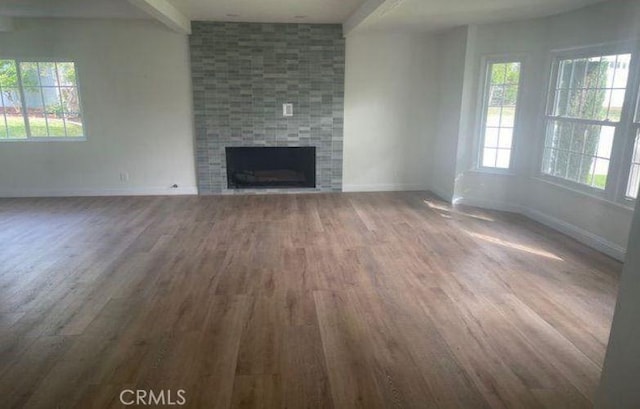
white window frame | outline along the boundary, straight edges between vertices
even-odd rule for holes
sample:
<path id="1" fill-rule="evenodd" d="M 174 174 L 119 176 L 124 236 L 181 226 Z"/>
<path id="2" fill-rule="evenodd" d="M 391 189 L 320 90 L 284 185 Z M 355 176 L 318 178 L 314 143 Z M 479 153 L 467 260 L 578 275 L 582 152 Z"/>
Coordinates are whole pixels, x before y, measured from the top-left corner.
<path id="1" fill-rule="evenodd" d="M 636 198 L 631 198 L 626 195 L 628 188 L 631 169 L 633 162 L 633 156 L 636 140 L 640 143 L 640 73 L 637 71 L 640 67 L 636 66 L 634 71 L 630 75 L 634 77 L 635 93 L 633 100 L 636 102 L 632 108 L 631 118 L 627 133 L 626 141 L 627 145 L 624 151 L 623 165 L 623 169 L 621 170 L 620 189 L 622 196 L 622 201 L 632 207 L 640 197 L 640 190 Z M 640 48 L 637 55 L 640 61 Z"/>
<path id="2" fill-rule="evenodd" d="M 481 61 L 481 73 L 478 103 L 479 110 L 477 114 L 476 128 L 475 170 L 484 173 L 512 174 L 517 142 L 519 131 L 520 115 L 521 117 L 520 109 L 522 98 L 522 92 L 524 80 L 526 57 L 523 55 L 515 55 L 507 54 L 505 55 L 488 55 L 483 57 Z M 514 116 L 514 124 L 512 138 L 509 168 L 487 167 L 483 166 L 483 159 L 486 129 L 487 116 L 489 101 L 488 99 L 491 86 L 491 75 L 489 69 L 493 64 L 500 64 L 503 63 L 520 63 L 520 73 L 518 87 L 518 95 L 516 101 L 516 106 Z"/>
<path id="3" fill-rule="evenodd" d="M 87 127 L 83 102 L 81 81 L 79 71 L 79 64 L 75 59 L 62 57 L 58 58 L 47 57 L 45 58 L 24 58 L 0 55 L 0 59 L 7 60 L 11 60 L 15 61 L 19 85 L 20 94 L 23 107 L 22 108 L 27 138 L 12 138 L 0 139 L 0 143 L 15 143 L 38 142 L 83 142 L 87 141 Z M 21 72 L 20 63 L 59 63 L 61 62 L 70 62 L 74 64 L 76 85 L 78 92 L 78 102 L 82 119 L 83 135 L 74 137 L 46 136 L 31 136 L 28 118 L 28 113 L 25 107 L 24 91 L 21 76 Z"/>
<path id="4" fill-rule="evenodd" d="M 547 79 L 547 89 L 544 112 L 540 128 L 542 136 L 540 142 L 538 155 L 536 177 L 558 186 L 594 197 L 629 207 L 635 205 L 635 200 L 626 197 L 626 189 L 631 161 L 625 158 L 625 152 L 630 152 L 635 139 L 629 138 L 630 132 L 631 118 L 635 106 L 634 102 L 638 96 L 638 83 L 640 76 L 637 72 L 640 68 L 640 43 L 633 41 L 611 43 L 567 49 L 555 50 L 551 51 L 551 65 Z M 631 54 L 629 76 L 623 105 L 619 122 L 615 122 L 592 120 L 577 120 L 582 122 L 615 127 L 612 150 L 610 160 L 606 189 L 600 189 L 559 177 L 543 173 L 544 152 L 547 135 L 547 127 L 551 120 L 558 118 L 552 115 L 555 98 L 555 90 L 558 77 L 559 64 L 561 60 L 621 54 Z"/>

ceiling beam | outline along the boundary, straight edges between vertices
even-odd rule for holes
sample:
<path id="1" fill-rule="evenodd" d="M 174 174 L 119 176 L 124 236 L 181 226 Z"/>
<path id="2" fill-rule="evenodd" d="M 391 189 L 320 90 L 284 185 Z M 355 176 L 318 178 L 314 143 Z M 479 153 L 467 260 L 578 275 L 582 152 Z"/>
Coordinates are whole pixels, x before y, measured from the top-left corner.
<path id="1" fill-rule="evenodd" d="M 380 18 L 399 5 L 405 0 L 368 0 L 354 11 L 348 19 L 343 24 L 343 34 L 346 36 L 366 21 L 373 20 L 373 19 Z"/>
<path id="2" fill-rule="evenodd" d="M 190 19 L 181 12 L 168 0 L 129 0 L 129 2 L 143 11 L 172 30 L 182 34 L 191 34 L 191 24 Z"/>
<path id="3" fill-rule="evenodd" d="M 0 16 L 0 32 L 6 32 L 13 31 L 14 29 L 14 22 L 12 18 L 7 16 Z"/>

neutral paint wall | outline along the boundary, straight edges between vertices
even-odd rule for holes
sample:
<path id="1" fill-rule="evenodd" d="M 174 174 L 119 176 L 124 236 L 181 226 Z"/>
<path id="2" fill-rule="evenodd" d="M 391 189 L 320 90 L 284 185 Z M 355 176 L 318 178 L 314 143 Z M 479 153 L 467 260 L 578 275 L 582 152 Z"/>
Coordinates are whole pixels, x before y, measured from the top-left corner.
<path id="1" fill-rule="evenodd" d="M 436 50 L 434 38 L 430 36 L 383 32 L 367 32 L 348 35 L 346 43 L 345 117 L 343 180 L 344 191 L 391 190 L 413 190 L 426 188 L 430 153 L 430 142 L 434 135 L 437 109 L 435 105 L 437 89 L 436 72 Z"/>
<path id="2" fill-rule="evenodd" d="M 617 258 L 622 258 L 627 242 L 632 209 L 588 195 L 560 187 L 538 177 L 540 157 L 540 145 L 544 137 L 544 104 L 549 75 L 552 50 L 578 47 L 631 39 L 637 35 L 640 18 L 640 2 L 619 0 L 602 3 L 576 11 L 552 17 L 516 22 L 478 26 L 465 66 L 467 71 L 473 72 L 472 79 L 475 92 L 471 97 L 472 113 L 466 119 L 466 131 L 460 133 L 460 141 L 477 152 L 478 108 L 481 89 L 482 59 L 488 56 L 511 55 L 524 58 L 523 85 L 518 116 L 519 126 L 516 130 L 514 152 L 516 166 L 506 176 L 474 171 L 473 156 L 463 157 L 464 171 L 459 174 L 455 189 L 456 199 L 470 204 L 517 211 L 561 230 Z"/>
<path id="3" fill-rule="evenodd" d="M 600 385 L 596 400 L 596 409 L 627 409 L 640 407 L 640 390 L 637 383 L 640 378 L 640 318 L 640 273 L 640 207 L 634 213 L 630 235 L 627 255 L 619 287 L 617 303 Z"/>
<path id="4" fill-rule="evenodd" d="M 119 194 L 161 194 L 196 193 L 193 140 L 192 100 L 187 37 L 174 33 L 152 21 L 56 20 L 21 20 L 14 31 L 0 34 L 0 51 L 3 58 L 72 59 L 77 64 L 87 141 L 69 142 L 0 142 L 0 196 L 19 196 Z M 120 172 L 129 173 L 129 180 L 121 182 Z M 169 189 L 175 182 L 179 189 Z"/>

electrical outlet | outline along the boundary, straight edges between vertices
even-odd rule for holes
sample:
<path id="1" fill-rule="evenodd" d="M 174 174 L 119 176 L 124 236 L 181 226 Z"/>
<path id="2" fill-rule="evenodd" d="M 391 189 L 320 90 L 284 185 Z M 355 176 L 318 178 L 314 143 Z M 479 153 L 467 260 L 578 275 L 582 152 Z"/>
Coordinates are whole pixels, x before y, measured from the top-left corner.
<path id="1" fill-rule="evenodd" d="M 283 116 L 286 117 L 292 117 L 293 115 L 293 104 L 291 103 L 287 103 L 283 104 Z"/>
<path id="2" fill-rule="evenodd" d="M 129 181 L 129 176 L 128 172 L 121 172 L 120 175 L 120 180 L 121 182 L 125 182 Z"/>

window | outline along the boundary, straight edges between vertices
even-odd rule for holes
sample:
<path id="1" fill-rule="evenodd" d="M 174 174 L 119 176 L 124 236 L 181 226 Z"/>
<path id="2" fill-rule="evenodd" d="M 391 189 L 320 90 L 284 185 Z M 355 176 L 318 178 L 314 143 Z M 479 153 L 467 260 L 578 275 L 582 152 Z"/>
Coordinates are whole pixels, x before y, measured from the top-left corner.
<path id="1" fill-rule="evenodd" d="M 606 55 L 556 60 L 552 76 L 551 92 L 546 119 L 547 123 L 542 168 L 544 174 L 566 180 L 598 190 L 604 190 L 607 186 L 615 138 L 621 121 L 631 59 L 631 54 Z"/>
<path id="2" fill-rule="evenodd" d="M 489 62 L 486 69 L 482 126 L 482 140 L 479 164 L 484 168 L 508 169 L 510 165 L 516 114 L 516 109 L 520 84 L 521 62 Z"/>
<path id="3" fill-rule="evenodd" d="M 632 128 L 632 131 L 635 136 L 629 176 L 626 191 L 626 198 L 635 199 L 638 197 L 638 193 L 640 182 L 640 99 L 636 104 L 636 113 Z"/>
<path id="4" fill-rule="evenodd" d="M 73 62 L 40 62 L 20 61 L 9 59 L 0 59 L 0 136 L 0 140 L 25 140 L 78 139 L 83 137 L 84 133 L 75 66 Z"/>

